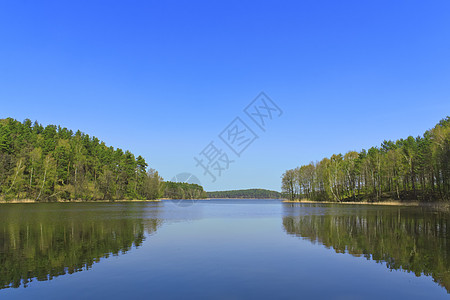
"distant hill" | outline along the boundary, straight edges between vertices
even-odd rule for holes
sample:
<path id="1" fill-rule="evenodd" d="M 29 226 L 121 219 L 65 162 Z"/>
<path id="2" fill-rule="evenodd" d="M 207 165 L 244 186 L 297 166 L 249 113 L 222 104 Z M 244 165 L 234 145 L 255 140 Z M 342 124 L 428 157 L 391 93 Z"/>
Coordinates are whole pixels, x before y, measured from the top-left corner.
<path id="1" fill-rule="evenodd" d="M 261 189 L 245 189 L 243 190 L 216 191 L 207 192 L 208 198 L 243 198 L 264 199 L 280 199 L 282 194 L 276 191 Z"/>

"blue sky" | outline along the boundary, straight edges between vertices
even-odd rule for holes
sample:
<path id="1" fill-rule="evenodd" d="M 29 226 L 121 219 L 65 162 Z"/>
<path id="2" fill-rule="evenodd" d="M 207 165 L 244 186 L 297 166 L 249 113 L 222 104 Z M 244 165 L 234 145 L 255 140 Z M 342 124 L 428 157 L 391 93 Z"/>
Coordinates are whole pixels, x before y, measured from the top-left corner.
<path id="1" fill-rule="evenodd" d="M 119 1 L 1 1 L 0 6 L 0 118 L 8 117 L 37 120 L 43 124 L 57 124 L 96 136 L 108 144 L 140 154 L 167 180 L 182 171 L 196 174 L 207 190 L 250 188 L 266 188 L 280 190 L 280 177 L 284 170 L 331 155 L 378 145 L 385 139 L 394 139 L 421 134 L 450 113 L 450 2 L 444 1 Z M 263 90 L 283 111 L 283 115 L 269 124 L 265 133 L 254 127 L 259 138 L 238 158 L 219 141 L 218 135 L 235 117 L 240 116 L 250 126 L 254 126 L 242 111 Z M 216 141 L 235 161 L 213 184 L 192 159 L 212 141 Z"/>

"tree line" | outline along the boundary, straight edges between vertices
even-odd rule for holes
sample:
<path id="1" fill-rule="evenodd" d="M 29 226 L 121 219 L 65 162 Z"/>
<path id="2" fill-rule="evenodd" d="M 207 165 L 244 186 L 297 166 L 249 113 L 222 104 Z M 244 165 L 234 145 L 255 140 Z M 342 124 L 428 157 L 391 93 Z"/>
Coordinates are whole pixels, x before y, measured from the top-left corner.
<path id="1" fill-rule="evenodd" d="M 434 128 L 415 138 L 411 136 L 407 138 L 394 141 L 384 141 L 380 147 L 373 147 L 368 150 L 357 151 L 350 151 L 345 154 L 335 154 L 318 162 L 308 164 L 286 171 L 282 176 L 282 192 L 289 200 L 306 199 L 318 201 L 380 201 L 388 199 L 430 201 L 448 201 L 450 194 L 450 118 L 448 116 L 437 124 Z"/>
<path id="2" fill-rule="evenodd" d="M 169 181 L 164 183 L 164 198 L 177 199 L 203 199 L 208 197 L 202 186 L 195 184 L 180 182 L 171 182 Z"/>
<path id="3" fill-rule="evenodd" d="M 49 201 L 81 199 L 86 200 L 147 199 L 157 199 L 164 195 L 164 186 L 163 181 L 158 172 L 150 168 L 142 156 L 135 157 L 130 151 L 124 151 L 119 148 L 108 147 L 96 137 L 92 137 L 79 131 L 74 132 L 68 129 L 53 125 L 43 126 L 37 122 L 32 122 L 28 119 L 23 122 L 9 118 L 0 120 L 0 200 L 7 201 L 13 199 L 32 199 L 36 201 Z"/>
<path id="4" fill-rule="evenodd" d="M 281 193 L 274 191 L 263 189 L 246 189 L 244 190 L 237 190 L 221 191 L 217 191 L 207 192 L 208 198 L 241 198 L 262 199 L 277 199 L 281 198 Z"/>

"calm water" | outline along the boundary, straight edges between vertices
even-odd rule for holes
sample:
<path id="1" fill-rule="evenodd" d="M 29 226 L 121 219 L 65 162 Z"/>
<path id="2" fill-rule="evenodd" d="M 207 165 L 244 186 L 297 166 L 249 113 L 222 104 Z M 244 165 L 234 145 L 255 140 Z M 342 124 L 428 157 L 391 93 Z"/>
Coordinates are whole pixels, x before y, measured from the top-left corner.
<path id="1" fill-rule="evenodd" d="M 0 299 L 130 299 L 192 299 L 257 299 L 321 298 L 326 299 L 448 299 L 450 288 L 450 214 L 427 208 L 350 205 L 283 204 L 276 200 L 216 200 L 212 201 L 200 201 L 189 207 L 180 207 L 169 201 L 160 203 L 42 204 L 0 204 Z"/>

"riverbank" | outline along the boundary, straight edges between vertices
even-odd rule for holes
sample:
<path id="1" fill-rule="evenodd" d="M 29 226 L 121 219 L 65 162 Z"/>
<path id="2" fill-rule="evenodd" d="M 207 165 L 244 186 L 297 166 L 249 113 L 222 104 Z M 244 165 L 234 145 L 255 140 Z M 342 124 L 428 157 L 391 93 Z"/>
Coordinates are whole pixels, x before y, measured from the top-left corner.
<path id="1" fill-rule="evenodd" d="M 421 202 L 417 201 L 411 201 L 405 202 L 392 200 L 388 201 L 372 202 L 365 201 L 357 202 L 352 202 L 348 201 L 342 202 L 322 201 L 304 200 L 303 200 L 284 200 L 281 202 L 285 203 L 289 203 L 310 204 L 350 204 L 355 205 L 353 204 L 360 205 L 381 205 L 402 206 L 417 206 L 421 205 Z"/>
<path id="2" fill-rule="evenodd" d="M 283 199 L 271 198 L 255 198 L 237 197 L 230 198 L 228 197 L 221 197 L 219 198 L 208 198 L 206 199 L 213 200 L 281 200 Z"/>
<path id="3" fill-rule="evenodd" d="M 39 203 L 101 203 L 122 202 L 161 202 L 161 199 L 149 200 L 140 200 L 136 199 L 130 200 L 60 200 L 48 202 L 42 201 L 38 201 L 31 199 L 15 199 L 7 201 L 4 200 L 0 200 L 0 204 L 18 204 Z"/>
<path id="4" fill-rule="evenodd" d="M 412 206 L 419 207 L 417 206 L 439 207 L 440 209 L 449 210 L 450 212 L 450 203 L 444 202 L 422 202 L 414 200 L 415 201 L 405 201 L 391 200 L 376 202 L 369 202 L 365 201 L 357 202 L 352 202 L 348 201 L 342 202 L 320 201 L 304 200 L 283 200 L 282 203 L 301 204 L 332 204 L 355 205 L 370 205 L 393 206 Z"/>
<path id="5" fill-rule="evenodd" d="M 181 200 L 181 199 L 163 198 L 159 198 L 161 199 L 147 200 L 142 200 L 136 199 L 128 200 L 124 199 L 120 200 L 79 200 L 81 199 L 73 200 L 67 200 L 45 201 L 37 201 L 33 199 L 14 199 L 6 201 L 4 200 L 0 200 L 0 204 L 6 204 L 10 203 L 14 204 L 35 203 L 101 203 L 124 202 L 157 202 L 175 200 Z M 200 199 L 182 199 L 184 200 L 193 200 L 197 201 L 208 200 L 213 200 L 210 198 L 204 198 Z"/>

